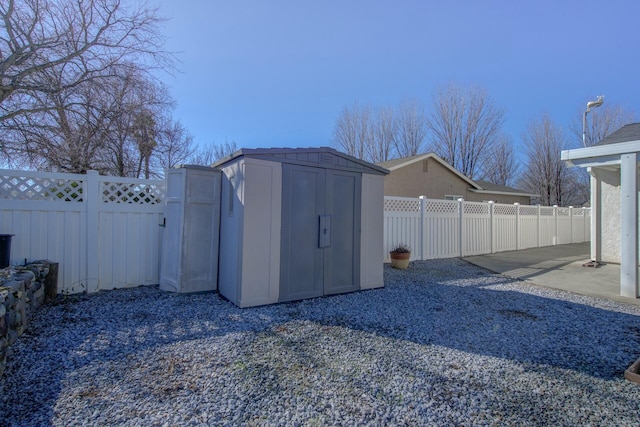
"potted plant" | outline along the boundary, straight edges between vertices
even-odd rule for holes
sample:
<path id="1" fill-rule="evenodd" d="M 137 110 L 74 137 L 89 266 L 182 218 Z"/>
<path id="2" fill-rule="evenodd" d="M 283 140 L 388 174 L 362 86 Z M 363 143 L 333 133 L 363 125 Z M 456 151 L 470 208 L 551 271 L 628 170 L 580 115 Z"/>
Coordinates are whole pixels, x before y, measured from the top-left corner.
<path id="1" fill-rule="evenodd" d="M 391 267 L 399 269 L 406 269 L 409 264 L 411 253 L 410 246 L 400 243 L 393 246 L 389 253 L 390 253 L 391 263 Z"/>

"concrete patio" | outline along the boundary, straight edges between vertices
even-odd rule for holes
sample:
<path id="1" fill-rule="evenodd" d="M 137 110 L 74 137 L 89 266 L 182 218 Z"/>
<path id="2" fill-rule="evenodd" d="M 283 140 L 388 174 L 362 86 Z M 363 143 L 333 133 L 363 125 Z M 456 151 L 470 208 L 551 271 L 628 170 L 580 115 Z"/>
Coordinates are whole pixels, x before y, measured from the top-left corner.
<path id="1" fill-rule="evenodd" d="M 590 249 L 589 242 L 576 244 L 562 245 L 498 253 L 464 258 L 468 262 L 501 274 L 547 287 L 564 290 L 578 294 L 603 298 L 632 304 L 640 305 L 640 299 L 629 298 L 620 296 L 620 264 L 604 264 L 596 268 L 583 266 L 589 259 Z"/>

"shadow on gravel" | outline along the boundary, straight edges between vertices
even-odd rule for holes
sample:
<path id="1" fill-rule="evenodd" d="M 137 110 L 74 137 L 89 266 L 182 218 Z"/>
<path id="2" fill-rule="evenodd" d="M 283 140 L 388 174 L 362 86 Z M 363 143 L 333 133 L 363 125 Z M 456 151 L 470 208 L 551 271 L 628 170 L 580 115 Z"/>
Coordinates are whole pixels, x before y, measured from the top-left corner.
<path id="1" fill-rule="evenodd" d="M 611 302 L 612 309 L 598 308 L 581 303 L 589 299 L 547 290 L 531 293 L 532 287 L 471 265 L 459 259 L 414 262 L 411 269 L 402 272 L 385 266 L 386 288 L 257 308 L 239 309 L 216 294 L 178 295 L 161 292 L 154 286 L 100 293 L 96 295 L 62 298 L 38 311 L 32 327 L 15 346 L 0 384 L 0 421 L 9 409 L 14 415 L 34 410 L 33 401 L 37 402 L 37 413 L 29 412 L 30 419 L 46 423 L 54 414 L 56 401 L 70 372 L 98 362 L 126 360 L 127 356 L 169 345 L 180 345 L 195 340 L 272 331 L 293 320 L 314 322 L 326 326 L 337 326 L 424 345 L 436 345 L 474 354 L 501 358 L 530 365 L 532 369 L 543 369 L 547 366 L 577 371 L 601 379 L 620 379 L 625 369 L 640 355 L 640 316 L 621 312 L 628 306 Z M 637 312 L 637 308 L 629 307 L 629 312 Z"/>
<path id="2" fill-rule="evenodd" d="M 545 365 L 578 371 L 599 378 L 620 378 L 625 370 L 640 354 L 640 316 L 623 312 L 640 313 L 635 306 L 600 300 L 600 304 L 586 305 L 595 299 L 541 288 L 489 272 L 458 259 L 437 262 L 416 262 L 410 272 L 399 272 L 386 267 L 385 275 L 390 284 L 404 280 L 418 285 L 403 293 L 403 316 L 394 322 L 399 330 L 405 329 L 405 338 L 419 343 L 434 344 L 473 353 L 540 365 Z M 431 326 L 428 331 L 412 329 L 412 324 L 424 324 L 423 316 L 429 316 Z M 401 338 L 402 332 L 390 332 Z M 442 271 L 437 266 L 445 266 Z"/>
<path id="3" fill-rule="evenodd" d="M 458 259 L 413 262 L 412 269 L 401 271 L 385 266 L 385 297 L 380 299 L 368 296 L 366 292 L 352 295 L 354 310 L 348 314 L 342 313 L 336 317 L 324 316 L 309 318 L 324 324 L 344 326 L 422 344 L 435 345 L 486 356 L 491 356 L 534 365 L 543 365 L 576 371 L 602 379 L 620 379 L 625 369 L 640 356 L 640 316 L 622 311 L 639 312 L 635 306 L 599 300 L 601 308 L 586 304 L 594 299 L 536 287 L 507 277 L 492 273 Z M 363 311 L 376 313 L 375 318 L 361 315 Z M 524 289 L 537 291 L 538 295 Z"/>

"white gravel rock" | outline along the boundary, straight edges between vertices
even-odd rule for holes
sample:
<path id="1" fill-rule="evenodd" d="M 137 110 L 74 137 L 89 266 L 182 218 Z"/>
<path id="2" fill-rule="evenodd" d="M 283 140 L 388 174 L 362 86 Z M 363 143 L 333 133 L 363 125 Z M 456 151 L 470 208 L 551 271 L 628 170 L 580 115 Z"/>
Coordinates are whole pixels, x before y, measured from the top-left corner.
<path id="1" fill-rule="evenodd" d="M 239 309 L 216 294 L 174 295 L 150 286 L 61 299 L 54 305 L 40 308 L 29 331 L 16 343 L 0 385 L 0 425 L 25 426 L 124 425 L 128 426 L 297 425 L 640 425 L 640 385 L 623 380 L 623 371 L 640 356 L 640 307 L 545 289 L 493 274 L 457 259 L 414 262 L 409 270 L 401 271 L 385 267 L 386 288 L 265 307 Z"/>

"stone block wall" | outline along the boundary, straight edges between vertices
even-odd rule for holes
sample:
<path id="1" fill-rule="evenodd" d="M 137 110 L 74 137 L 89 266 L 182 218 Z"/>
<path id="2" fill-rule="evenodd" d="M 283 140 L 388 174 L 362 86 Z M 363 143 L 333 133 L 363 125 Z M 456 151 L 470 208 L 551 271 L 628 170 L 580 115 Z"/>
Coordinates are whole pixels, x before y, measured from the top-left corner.
<path id="1" fill-rule="evenodd" d="M 54 282 L 57 288 L 57 280 L 53 281 L 49 275 L 52 263 L 48 261 L 38 261 L 22 267 L 14 267 L 1 270 L 0 283 L 0 376 L 2 376 L 6 363 L 6 359 L 11 353 L 10 347 L 27 328 L 35 309 L 45 301 L 45 287 L 52 285 L 47 282 Z M 53 293 L 55 296 L 56 289 Z"/>

